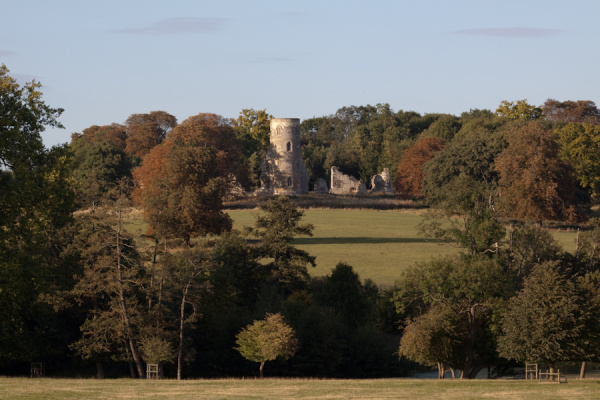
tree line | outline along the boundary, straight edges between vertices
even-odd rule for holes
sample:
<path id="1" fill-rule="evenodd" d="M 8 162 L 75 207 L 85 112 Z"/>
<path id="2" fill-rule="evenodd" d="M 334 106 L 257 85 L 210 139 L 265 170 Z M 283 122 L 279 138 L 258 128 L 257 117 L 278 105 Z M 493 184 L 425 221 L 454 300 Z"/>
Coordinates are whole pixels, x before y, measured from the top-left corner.
<path id="1" fill-rule="evenodd" d="M 576 255 L 565 253 L 541 227 L 548 220 L 584 222 L 598 195 L 595 141 L 599 114 L 593 102 L 547 102 L 539 108 L 522 101 L 502 103 L 496 111 L 471 110 L 459 116 L 392 111 L 388 105 L 345 107 L 330 116 L 302 121 L 303 155 L 312 180 L 327 178 L 332 165 L 367 182 L 385 167 L 394 171 L 397 195 L 429 203 L 431 215 L 420 227 L 424 236 L 462 247 L 460 256 L 429 261 L 402 274 L 394 287 L 381 287 L 359 278 L 350 265 L 340 264 L 323 279 L 309 276 L 315 258 L 292 245 L 295 236 L 312 234 L 312 226 L 301 223 L 302 214 L 289 198 L 279 197 L 262 202 L 255 225 L 237 233 L 222 206 L 229 195 L 259 186 L 260 163 L 269 145 L 269 116 L 265 111 L 243 110 L 236 120 L 212 114 L 197 114 L 180 123 L 164 110 L 132 115 L 122 124 L 93 126 L 73 135 L 69 144 L 45 149 L 39 136 L 46 126 L 59 126 L 60 110 L 45 105 L 37 81 L 19 86 L 4 65 L 0 71 L 1 90 L 0 203 L 0 370 L 4 373 L 27 370 L 30 362 L 51 362 L 58 373 L 73 374 L 85 366 L 98 377 L 123 375 L 123 367 L 133 377 L 143 377 L 146 363 L 161 364 L 168 377 L 255 375 L 254 361 L 263 364 L 280 354 L 265 356 L 249 344 L 260 342 L 260 334 L 244 339 L 242 333 L 266 328 L 258 322 L 283 317 L 295 335 L 281 354 L 287 361 L 276 361 L 271 375 L 336 377 L 376 377 L 405 375 L 417 363 L 457 370 L 466 378 L 492 364 L 503 374 L 515 361 L 594 361 L 598 326 L 592 309 L 596 304 L 597 229 L 583 232 Z M 139 208 L 148 229 L 133 239 L 128 213 Z M 541 297 L 544 307 L 535 314 L 554 318 L 547 330 L 526 314 Z"/>

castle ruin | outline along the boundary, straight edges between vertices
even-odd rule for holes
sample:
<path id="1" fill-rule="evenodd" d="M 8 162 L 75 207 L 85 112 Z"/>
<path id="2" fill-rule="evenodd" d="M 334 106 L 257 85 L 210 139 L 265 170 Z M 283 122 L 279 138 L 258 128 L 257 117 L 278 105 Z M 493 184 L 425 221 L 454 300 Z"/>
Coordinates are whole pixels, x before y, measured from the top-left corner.
<path id="1" fill-rule="evenodd" d="M 261 173 L 260 177 L 261 187 L 255 191 L 255 195 L 295 195 L 307 193 L 309 189 L 309 176 L 302 158 L 300 135 L 300 120 L 296 118 L 272 118 L 270 122 L 270 147 L 261 165 Z M 369 193 L 366 186 L 364 182 L 342 172 L 334 165 L 331 169 L 331 180 L 329 189 L 323 178 L 316 181 L 314 189 L 316 193 L 329 193 L 339 195 L 352 195 Z M 390 172 L 386 167 L 381 174 L 373 176 L 371 183 L 372 188 L 370 193 L 393 193 Z"/>
<path id="2" fill-rule="evenodd" d="M 309 176 L 302 158 L 300 135 L 300 120 L 297 118 L 272 118 L 270 124 L 270 147 L 265 158 L 262 163 L 261 168 L 261 187 L 258 191 L 258 194 L 293 195 L 307 193 L 309 185 Z"/>

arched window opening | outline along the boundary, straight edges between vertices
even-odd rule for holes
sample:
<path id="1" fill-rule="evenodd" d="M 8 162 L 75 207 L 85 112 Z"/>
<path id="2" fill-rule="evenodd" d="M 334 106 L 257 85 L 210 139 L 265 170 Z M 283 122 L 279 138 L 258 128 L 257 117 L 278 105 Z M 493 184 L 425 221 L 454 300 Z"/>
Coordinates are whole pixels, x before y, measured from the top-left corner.
<path id="1" fill-rule="evenodd" d="M 290 186 L 292 186 L 292 178 L 290 177 L 288 177 L 287 181 L 287 185 Z"/>
<path id="2" fill-rule="evenodd" d="M 291 151 L 291 142 L 288 142 L 287 145 L 287 150 L 288 152 Z"/>

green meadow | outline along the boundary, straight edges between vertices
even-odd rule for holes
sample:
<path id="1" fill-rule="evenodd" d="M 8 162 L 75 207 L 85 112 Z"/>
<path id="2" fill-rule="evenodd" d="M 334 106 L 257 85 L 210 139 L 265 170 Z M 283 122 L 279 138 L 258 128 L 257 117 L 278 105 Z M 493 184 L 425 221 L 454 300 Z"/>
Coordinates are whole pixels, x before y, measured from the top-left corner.
<path id="1" fill-rule="evenodd" d="M 312 237 L 300 237 L 295 240 L 295 245 L 316 257 L 317 267 L 311 270 L 312 276 L 328 275 L 338 262 L 344 262 L 352 266 L 362 279 L 368 278 L 381 285 L 392 285 L 403 270 L 434 257 L 457 253 L 459 249 L 451 245 L 425 239 L 418 234 L 417 225 L 423 218 L 423 212 L 412 210 L 391 210 L 321 209 L 305 211 L 304 222 L 314 224 L 314 233 Z M 244 226 L 252 226 L 259 210 L 231 210 L 227 211 L 234 221 L 234 228 L 242 230 Z M 571 231 L 551 231 L 566 251 L 574 251 L 576 233 Z"/>
<path id="2" fill-rule="evenodd" d="M 254 380 L 225 379 L 211 380 L 187 380 L 183 381 L 167 380 L 155 381 L 123 379 L 111 380 L 0 378 L 0 399 L 40 399 L 48 400 L 89 399 L 172 399 L 176 400 L 185 399 L 445 399 L 453 400 L 488 399 L 525 399 L 529 400 L 550 399 L 596 399 L 600 397 L 600 380 L 570 380 L 568 384 L 540 383 L 536 381 L 494 380 L 478 380 L 474 381 L 414 379 L 342 380 L 272 379 Z"/>
<path id="3" fill-rule="evenodd" d="M 403 270 L 434 257 L 457 253 L 460 249 L 449 244 L 428 240 L 419 235 L 417 225 L 423 218 L 424 211 L 414 210 L 327 209 L 307 209 L 302 222 L 314 224 L 313 237 L 300 237 L 295 240 L 295 245 L 316 257 L 317 266 L 309 271 L 314 276 L 328 275 L 338 262 L 344 262 L 352 266 L 362 279 L 370 278 L 379 285 L 392 285 Z M 243 230 L 243 226 L 253 226 L 255 217 L 260 211 L 256 209 L 244 210 L 227 210 L 234 222 L 234 229 Z M 146 229 L 140 211 L 133 209 L 125 224 L 126 229 L 139 239 Z M 572 230 L 555 230 L 550 231 L 566 251 L 573 252 L 575 248 L 576 232 Z"/>

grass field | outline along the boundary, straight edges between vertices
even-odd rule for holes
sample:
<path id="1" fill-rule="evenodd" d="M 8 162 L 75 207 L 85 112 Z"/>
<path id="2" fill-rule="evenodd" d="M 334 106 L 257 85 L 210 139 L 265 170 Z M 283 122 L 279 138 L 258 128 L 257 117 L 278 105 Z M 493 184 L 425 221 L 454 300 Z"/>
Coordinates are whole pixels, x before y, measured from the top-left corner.
<path id="1" fill-rule="evenodd" d="M 457 253 L 458 249 L 449 245 L 427 240 L 418 235 L 417 225 L 423 217 L 423 211 L 413 210 L 321 209 L 310 209 L 305 211 L 304 222 L 311 223 L 315 226 L 313 237 L 300 237 L 294 242 L 297 246 L 316 257 L 317 267 L 309 271 L 314 276 L 328 275 L 338 262 L 350 263 L 362 279 L 370 278 L 379 285 L 392 285 L 400 275 L 401 271 L 433 257 Z M 257 210 L 227 210 L 234 221 L 234 228 L 240 230 L 245 226 L 253 226 Z M 138 238 L 146 230 L 140 211 L 132 210 L 124 227 Z M 575 247 L 576 231 L 552 230 L 551 232 L 564 249 L 572 252 Z"/>
<path id="2" fill-rule="evenodd" d="M 362 279 L 369 278 L 378 284 L 391 285 L 399 277 L 402 270 L 433 257 L 457 253 L 458 249 L 449 245 L 426 240 L 418 235 L 417 225 L 422 218 L 422 212 L 398 210 L 390 211 L 364 210 L 306 210 L 304 221 L 315 226 L 313 237 L 301 237 L 295 240 L 296 246 L 316 257 L 317 267 L 310 270 L 312 276 L 328 275 L 338 262 L 345 262 L 351 265 Z M 254 217 L 259 211 L 245 210 L 232 210 L 228 212 L 234 221 L 234 228 L 242 230 L 243 226 L 254 226 Z M 574 251 L 576 233 L 572 231 L 552 231 L 553 234 L 566 250 Z"/>
<path id="3" fill-rule="evenodd" d="M 311 380 L 289 379 L 239 380 L 197 380 L 175 381 L 171 380 L 153 381 L 124 379 L 112 380 L 0 378 L 0 399 L 42 399 L 46 400 L 91 399 L 246 399 L 448 399 L 464 400 L 475 399 L 600 399 L 600 380 L 573 380 L 566 384 L 542 383 L 535 381 L 495 380 L 479 380 L 478 381 L 409 379 L 351 380 Z"/>

